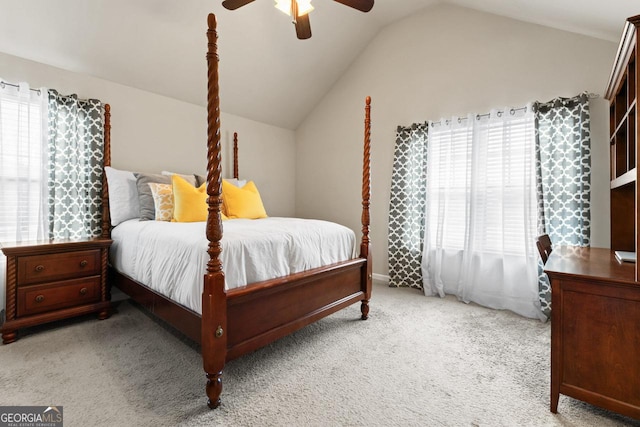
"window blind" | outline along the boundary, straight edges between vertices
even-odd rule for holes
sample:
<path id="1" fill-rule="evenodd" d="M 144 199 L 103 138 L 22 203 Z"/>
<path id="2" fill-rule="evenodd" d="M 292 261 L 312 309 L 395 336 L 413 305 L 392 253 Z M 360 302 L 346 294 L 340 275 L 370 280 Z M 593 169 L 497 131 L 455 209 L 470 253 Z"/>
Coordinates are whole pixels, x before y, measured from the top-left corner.
<path id="1" fill-rule="evenodd" d="M 529 238 L 535 235 L 535 177 L 534 124 L 532 114 L 500 114 L 494 112 L 486 116 L 470 116 L 462 120 L 453 120 L 448 123 L 431 125 L 429 134 L 427 216 L 429 247 L 457 250 L 468 248 L 478 253 L 502 253 L 525 256 L 530 245 Z"/>
<path id="2" fill-rule="evenodd" d="M 25 241 L 43 238 L 46 234 L 45 218 L 46 212 L 46 111 L 46 91 L 31 91 L 26 84 L 21 84 L 17 87 L 6 85 L 0 89 L 0 241 Z"/>

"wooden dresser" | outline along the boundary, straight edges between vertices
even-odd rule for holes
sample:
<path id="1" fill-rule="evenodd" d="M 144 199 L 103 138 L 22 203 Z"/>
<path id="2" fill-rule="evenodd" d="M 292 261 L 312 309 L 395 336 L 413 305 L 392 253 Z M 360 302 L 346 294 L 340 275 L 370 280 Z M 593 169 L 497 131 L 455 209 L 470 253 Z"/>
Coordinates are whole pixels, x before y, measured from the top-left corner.
<path id="1" fill-rule="evenodd" d="M 7 344 L 16 340 L 18 329 L 70 317 L 97 312 L 99 319 L 106 319 L 110 314 L 110 298 L 107 286 L 107 267 L 108 251 L 112 241 L 109 239 L 97 238 L 73 241 L 52 241 L 2 245 L 1 249 L 7 258 L 6 291 L 6 320 L 2 328 L 3 343 Z"/>
<path id="2" fill-rule="evenodd" d="M 560 247 L 554 249 L 545 266 L 545 270 L 550 278 L 552 291 L 551 382 L 551 412 L 557 412 L 560 393 L 624 415 L 640 419 L 640 286 L 635 279 L 635 263 L 618 263 L 612 250 L 601 248 Z"/>

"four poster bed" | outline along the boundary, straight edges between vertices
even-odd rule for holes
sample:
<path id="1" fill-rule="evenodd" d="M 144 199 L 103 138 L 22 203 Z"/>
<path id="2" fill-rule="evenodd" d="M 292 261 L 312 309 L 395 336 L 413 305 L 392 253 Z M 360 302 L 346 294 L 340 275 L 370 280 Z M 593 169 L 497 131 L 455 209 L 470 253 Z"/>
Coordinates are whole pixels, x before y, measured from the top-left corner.
<path id="1" fill-rule="evenodd" d="M 210 409 L 219 406 L 222 387 L 222 375 L 225 362 L 266 345 L 328 315 L 357 302 L 361 302 L 361 318 L 367 320 L 372 282 L 372 270 L 369 234 L 370 174 L 370 97 L 366 98 L 364 140 L 364 155 L 362 193 L 362 238 L 357 256 L 349 255 L 345 260 L 279 277 L 226 289 L 222 258 L 223 224 L 221 218 L 222 189 L 219 96 L 216 20 L 214 14 L 208 16 L 208 157 L 206 186 L 208 211 L 206 225 L 206 251 L 208 256 L 201 297 L 201 313 L 169 298 L 112 267 L 110 271 L 110 282 L 143 306 L 201 345 L 203 364 L 207 379 L 206 391 Z M 237 134 L 234 134 L 234 178 L 238 178 Z M 234 220 L 225 221 L 225 236 L 234 230 Z M 104 191 L 105 219 L 108 217 L 108 191 Z M 118 243 L 115 236 L 121 224 L 111 231 L 115 247 Z M 272 218 L 265 219 L 251 220 L 255 225 Z M 105 166 L 109 165 L 110 157 L 108 152 L 105 156 Z M 228 260 L 224 262 L 226 270 L 231 269 Z M 358 251 L 354 235 L 353 250 Z M 108 218 L 104 223 L 108 230 Z M 176 225 L 169 222 L 166 227 Z"/>

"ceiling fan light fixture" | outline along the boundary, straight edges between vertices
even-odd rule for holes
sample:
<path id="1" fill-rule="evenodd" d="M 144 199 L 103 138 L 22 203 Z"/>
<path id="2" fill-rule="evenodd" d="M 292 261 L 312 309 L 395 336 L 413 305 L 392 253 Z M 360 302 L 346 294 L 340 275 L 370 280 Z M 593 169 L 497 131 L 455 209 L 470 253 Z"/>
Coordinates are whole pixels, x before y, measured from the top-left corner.
<path id="1" fill-rule="evenodd" d="M 301 16 L 307 14 L 315 9 L 311 4 L 311 0 L 276 0 L 276 4 L 275 7 L 284 13 L 290 16 L 292 15 L 292 2 L 296 1 L 298 10 L 298 16 Z"/>
<path id="2" fill-rule="evenodd" d="M 275 7 L 291 17 L 291 22 L 294 24 L 297 38 L 301 40 L 309 39 L 312 34 L 309 19 L 309 14 L 314 8 L 311 4 L 311 0 L 275 0 Z M 374 0 L 333 0 L 336 2 L 363 12 L 367 12 L 371 10 L 374 5 Z M 222 0 L 222 6 L 230 10 L 234 10 L 246 5 L 254 2 L 256 0 Z"/>
<path id="3" fill-rule="evenodd" d="M 301 16 L 307 14 L 313 10 L 314 10 L 314 8 L 311 4 L 311 0 L 297 0 L 298 6 L 298 14 Z"/>
<path id="4" fill-rule="evenodd" d="M 275 7 L 279 10 L 288 15 L 290 15 L 291 9 L 291 0 L 276 0 L 276 4 Z"/>

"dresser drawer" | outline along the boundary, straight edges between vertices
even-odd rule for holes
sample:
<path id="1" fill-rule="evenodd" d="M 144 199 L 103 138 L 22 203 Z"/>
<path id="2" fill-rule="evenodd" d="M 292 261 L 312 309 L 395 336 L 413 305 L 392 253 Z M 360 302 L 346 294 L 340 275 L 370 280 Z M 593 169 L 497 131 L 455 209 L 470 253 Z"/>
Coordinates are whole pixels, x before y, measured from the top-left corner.
<path id="1" fill-rule="evenodd" d="M 23 316 L 95 302 L 100 300 L 100 290 L 101 280 L 100 276 L 70 280 L 38 285 L 27 286 L 18 289 L 17 298 L 17 312 L 18 316 Z"/>
<path id="2" fill-rule="evenodd" d="M 30 284 L 38 283 L 96 275 L 101 274 L 101 249 L 91 250 L 67 252 L 49 254 L 26 256 L 20 256 L 17 260 L 17 266 L 18 282 L 19 286 Z"/>

